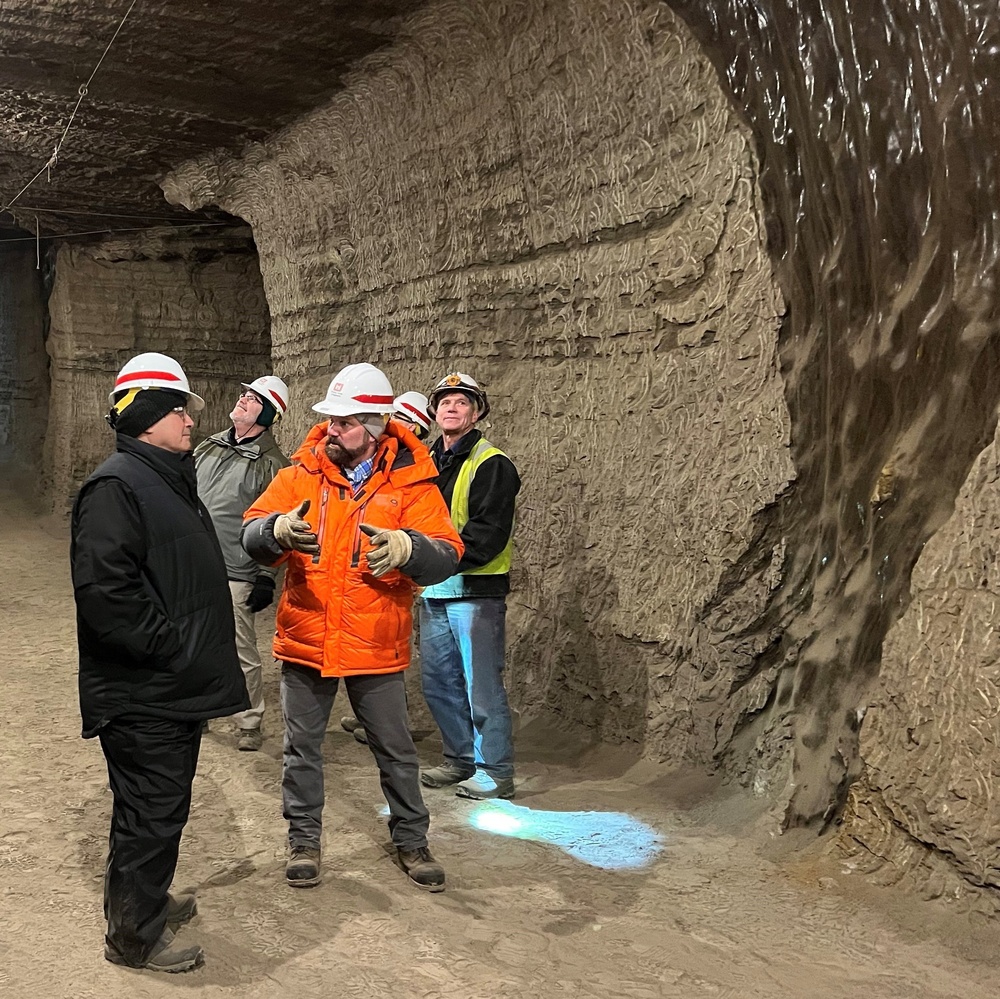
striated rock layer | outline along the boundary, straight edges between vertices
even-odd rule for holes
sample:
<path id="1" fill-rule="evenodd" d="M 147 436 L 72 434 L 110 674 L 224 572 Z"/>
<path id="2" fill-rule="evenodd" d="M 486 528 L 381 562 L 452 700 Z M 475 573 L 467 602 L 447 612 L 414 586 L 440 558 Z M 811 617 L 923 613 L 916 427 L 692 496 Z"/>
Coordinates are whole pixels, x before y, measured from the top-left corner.
<path id="1" fill-rule="evenodd" d="M 118 369 L 130 356 L 145 351 L 161 351 L 177 358 L 207 405 L 198 429 L 201 436 L 225 426 L 241 381 L 270 369 L 269 319 L 254 248 L 244 231 L 221 236 L 215 231 L 207 235 L 169 235 L 143 238 L 119 237 L 88 245 L 61 244 L 55 260 L 55 277 L 49 305 L 51 328 L 47 341 L 51 384 L 50 416 L 44 447 L 44 493 L 51 507 L 64 509 L 81 482 L 113 448 L 113 435 L 102 417 L 108 412 L 108 395 Z"/>
<path id="2" fill-rule="evenodd" d="M 332 372 L 347 362 L 368 359 L 385 366 L 398 390 L 427 388 L 456 367 L 483 380 L 494 403 L 487 434 L 510 452 L 522 472 L 509 662 L 514 699 L 527 714 L 544 706 L 606 738 L 641 741 L 657 757 L 711 756 L 719 718 L 731 710 L 720 697 L 718 641 L 731 627 L 760 615 L 778 575 L 765 567 L 709 628 L 699 621 L 758 531 L 756 519 L 790 480 L 789 424 L 774 352 L 782 308 L 765 255 L 753 150 L 689 31 L 659 2 L 438 2 L 411 19 L 403 41 L 362 63 L 334 100 L 236 160 L 222 154 L 187 163 L 166 178 L 167 199 L 193 209 L 214 204 L 252 223 L 271 315 L 276 368 L 292 384 L 291 428 L 302 434 Z"/>

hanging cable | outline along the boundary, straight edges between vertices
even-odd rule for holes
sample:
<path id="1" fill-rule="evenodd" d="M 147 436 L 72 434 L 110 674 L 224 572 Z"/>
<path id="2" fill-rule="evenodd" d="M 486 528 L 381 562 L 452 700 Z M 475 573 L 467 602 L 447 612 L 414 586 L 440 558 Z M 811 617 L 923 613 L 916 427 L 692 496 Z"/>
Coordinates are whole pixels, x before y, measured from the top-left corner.
<path id="1" fill-rule="evenodd" d="M 56 234 L 45 237 L 50 240 L 66 239 L 71 237 L 93 235 L 115 235 L 119 233 L 136 232 L 153 232 L 163 230 L 172 231 L 188 229 L 198 229 L 212 227 L 232 227 L 228 222 L 204 222 L 173 226 L 153 226 L 131 227 L 112 229 L 111 228 Z M 36 236 L 0 238 L 0 245 L 9 242 L 35 241 L 40 238 L 36 230 Z M 245 234 L 232 234 L 245 239 Z"/>
<path id="2" fill-rule="evenodd" d="M 57 164 L 59 152 L 80 107 L 96 74 L 136 4 L 139 0 L 133 0 L 86 82 L 78 88 L 78 99 L 60 136 L 56 143 L 48 160 L 17 194 L 13 199 L 4 206 L 4 211 L 9 210 L 43 173 L 48 172 Z"/>
<path id="3" fill-rule="evenodd" d="M 77 215 L 98 218 L 146 219 L 169 222 L 178 221 L 187 216 L 176 215 L 169 216 L 141 213 L 137 214 L 125 213 L 112 213 L 95 210 L 72 208 L 49 208 L 33 205 L 21 205 L 20 210 L 24 212 L 31 212 L 54 215 Z"/>

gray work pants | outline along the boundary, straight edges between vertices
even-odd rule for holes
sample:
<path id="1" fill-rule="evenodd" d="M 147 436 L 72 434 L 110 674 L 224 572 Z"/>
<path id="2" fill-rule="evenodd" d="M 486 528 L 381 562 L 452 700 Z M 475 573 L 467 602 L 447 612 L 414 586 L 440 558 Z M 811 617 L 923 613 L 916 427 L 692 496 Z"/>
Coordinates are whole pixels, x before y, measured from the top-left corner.
<path id="1" fill-rule="evenodd" d="M 258 648 L 255 626 L 255 616 L 245 602 L 254 584 L 247 582 L 230 580 L 229 585 L 233 605 L 236 629 L 236 647 L 251 704 L 250 708 L 233 716 L 239 729 L 260 729 L 264 713 L 263 672 L 261 659 Z"/>
<path id="2" fill-rule="evenodd" d="M 398 849 L 411 850 L 426 847 L 430 817 L 421 795 L 417 752 L 408 728 L 404 676 L 403 672 L 344 677 L 344 682 L 352 710 L 365 730 L 369 746 L 378 766 L 382 790 L 390 810 L 389 829 L 393 843 Z M 322 746 L 338 686 L 338 677 L 323 677 L 318 669 L 282 662 L 281 681 L 281 701 L 285 724 L 282 786 L 283 814 L 289 825 L 289 845 L 320 848 L 324 794 Z"/>

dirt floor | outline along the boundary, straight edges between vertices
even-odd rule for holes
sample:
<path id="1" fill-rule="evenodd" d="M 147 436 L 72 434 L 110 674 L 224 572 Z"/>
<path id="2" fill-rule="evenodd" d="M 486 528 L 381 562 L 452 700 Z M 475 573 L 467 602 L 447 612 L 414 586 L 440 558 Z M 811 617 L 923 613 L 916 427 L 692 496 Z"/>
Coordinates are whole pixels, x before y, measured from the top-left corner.
<path id="1" fill-rule="evenodd" d="M 205 740 L 176 885 L 198 890 L 201 913 L 180 935 L 203 943 L 208 963 L 193 974 L 172 976 L 121 969 L 103 961 L 101 895 L 110 801 L 99 744 L 79 739 L 74 632 L 65 525 L 34 519 L 21 497 L 0 494 L 0 604 L 3 638 L 0 648 L 0 996 L 81 999 L 178 995 L 258 997 L 482 997 L 588 996 L 657 999 L 716 997 L 915 999 L 919 997 L 994 997 L 1000 968 L 997 932 L 896 891 L 874 890 L 830 861 L 767 861 L 760 828 L 742 795 L 698 774 L 672 774 L 607 747 L 585 746 L 537 720 L 519 732 L 519 796 L 512 806 L 478 806 L 443 792 L 430 792 L 432 847 L 448 871 L 448 892 L 430 896 L 410 887 L 386 851 L 387 835 L 376 774 L 368 750 L 336 727 L 328 737 L 324 884 L 311 891 L 283 885 L 284 827 L 279 808 L 280 748 L 276 669 L 269 665 L 267 736 L 262 753 L 238 754 L 229 722 L 216 722 Z M 425 760 L 435 761 L 437 745 L 429 733 L 419 743 Z M 270 625 L 261 621 L 262 649 Z"/>

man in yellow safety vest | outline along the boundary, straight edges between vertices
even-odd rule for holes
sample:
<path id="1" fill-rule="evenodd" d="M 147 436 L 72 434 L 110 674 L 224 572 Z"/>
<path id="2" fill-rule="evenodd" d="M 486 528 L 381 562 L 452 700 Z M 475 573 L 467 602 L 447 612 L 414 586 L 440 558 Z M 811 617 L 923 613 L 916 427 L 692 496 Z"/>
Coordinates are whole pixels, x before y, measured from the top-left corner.
<path id="1" fill-rule="evenodd" d="M 511 717 L 503 679 L 505 659 L 505 620 L 516 496 L 520 488 L 520 477 L 510 458 L 484 438 L 475 425 L 490 411 L 486 393 L 471 376 L 458 372 L 445 376 L 430 393 L 428 410 L 442 432 L 430 449 L 439 470 L 437 482 L 466 549 L 454 576 L 423 591 L 420 614 L 420 654 L 423 694 L 442 736 L 444 761 L 421 775 L 423 786 L 441 788 L 455 785 L 457 796 L 476 799 L 511 798 L 515 792 Z"/>

